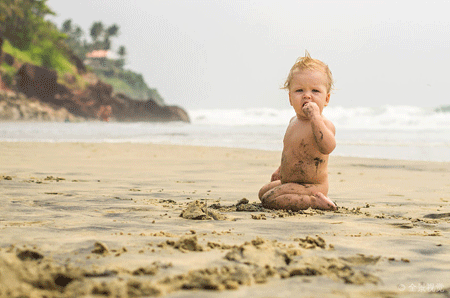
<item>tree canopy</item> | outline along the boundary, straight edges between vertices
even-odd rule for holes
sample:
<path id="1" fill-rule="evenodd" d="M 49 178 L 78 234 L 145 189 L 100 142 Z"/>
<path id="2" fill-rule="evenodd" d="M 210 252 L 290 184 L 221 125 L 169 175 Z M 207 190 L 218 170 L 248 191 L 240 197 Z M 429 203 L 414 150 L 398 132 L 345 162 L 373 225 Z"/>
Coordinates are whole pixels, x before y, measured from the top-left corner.
<path id="1" fill-rule="evenodd" d="M 104 30 L 104 27 L 102 22 L 94 22 L 91 27 L 90 30 L 90 36 L 91 36 L 94 43 L 95 43 L 99 40 L 98 39 L 102 34 Z"/>
<path id="2" fill-rule="evenodd" d="M 44 19 L 46 15 L 56 15 L 46 4 L 47 0 L 2 0 L 0 3 L 0 34 L 9 40 L 12 45 L 22 50 L 26 50 L 33 44 L 39 44 L 44 40 L 49 40 L 54 43 L 59 43 L 63 41 L 64 37 L 54 24 Z"/>

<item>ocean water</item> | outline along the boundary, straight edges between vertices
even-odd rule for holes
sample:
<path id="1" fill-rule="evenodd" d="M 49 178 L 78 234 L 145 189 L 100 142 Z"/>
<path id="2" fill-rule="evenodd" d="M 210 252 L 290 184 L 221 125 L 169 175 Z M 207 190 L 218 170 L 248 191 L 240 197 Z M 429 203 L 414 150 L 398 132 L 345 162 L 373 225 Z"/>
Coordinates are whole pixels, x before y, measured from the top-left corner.
<path id="1" fill-rule="evenodd" d="M 294 114 L 292 109 L 281 110 L 260 108 L 252 109 L 236 109 L 222 110 L 216 109 L 188 110 L 192 123 L 143 123 L 92 122 L 72 123 L 18 122 L 4 122 L 0 124 L 0 141 L 93 142 L 125 142 L 211 146 L 258 149 L 280 151 L 285 130 L 290 119 Z M 332 155 L 389 159 L 422 160 L 429 161 L 450 161 L 450 112 L 437 112 L 433 109 L 408 106 L 388 106 L 373 108 L 362 107 L 348 108 L 329 106 L 324 111 L 324 115 L 333 122 L 336 127 L 337 146 Z"/>

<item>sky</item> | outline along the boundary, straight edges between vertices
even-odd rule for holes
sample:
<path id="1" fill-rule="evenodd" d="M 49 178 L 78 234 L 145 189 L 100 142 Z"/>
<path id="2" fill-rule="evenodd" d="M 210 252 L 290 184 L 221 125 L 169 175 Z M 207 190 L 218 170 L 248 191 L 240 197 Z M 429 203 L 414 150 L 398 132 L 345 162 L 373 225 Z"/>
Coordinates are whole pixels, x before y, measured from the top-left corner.
<path id="1" fill-rule="evenodd" d="M 330 0 L 228 0 L 84 0 L 72 1 L 48 0 L 47 4 L 58 16 L 48 18 L 59 26 L 67 19 L 80 26 L 89 40 L 89 29 L 93 22 L 100 21 L 107 26 L 116 23 L 120 28 L 120 35 L 112 40 L 114 52 L 123 44 L 127 49 L 126 68 L 142 74 L 149 87 L 157 89 L 167 104 L 179 105 L 189 109 L 289 108 L 288 93 L 281 88 L 292 65 L 307 50 L 312 56 L 328 64 L 333 74 L 336 86 L 331 95 L 330 106 L 353 107 L 376 107 L 390 105 L 433 107 L 450 104 L 449 88 L 450 72 L 450 1 L 436 1 L 354 0 L 350 1 Z"/>

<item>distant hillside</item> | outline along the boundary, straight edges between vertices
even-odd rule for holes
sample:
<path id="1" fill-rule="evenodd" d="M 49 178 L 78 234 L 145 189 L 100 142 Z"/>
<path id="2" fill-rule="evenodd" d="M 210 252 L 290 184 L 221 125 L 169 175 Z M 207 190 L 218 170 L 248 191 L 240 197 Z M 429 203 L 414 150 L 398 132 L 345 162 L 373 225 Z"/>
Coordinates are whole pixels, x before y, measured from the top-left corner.
<path id="1" fill-rule="evenodd" d="M 74 54 L 82 59 L 88 70 L 92 71 L 104 81 L 113 86 L 116 93 L 121 93 L 133 99 L 144 101 L 150 98 L 162 106 L 165 102 L 156 89 L 152 89 L 148 87 L 142 75 L 129 69 L 125 69 L 127 51 L 124 45 L 119 47 L 116 54 L 111 50 L 113 39 L 119 35 L 119 25 L 113 24 L 108 26 L 99 21 L 93 22 L 89 30 L 90 41 L 86 39 L 84 31 L 70 19 L 66 19 L 59 30 L 66 35 L 66 43 L 70 49 Z"/>
<path id="2" fill-rule="evenodd" d="M 10 53 L 5 52 L 0 55 L 1 74 L 0 79 L 0 120 L 11 121 L 66 121 L 70 122 L 87 120 L 116 121 L 138 121 L 155 122 L 177 121 L 190 122 L 188 114 L 180 107 L 162 105 L 151 99 L 144 101 L 137 101 L 121 93 L 115 93 L 113 87 L 99 79 L 94 73 L 85 71 L 82 67 L 76 68 L 75 76 L 69 71 L 64 73 L 62 77 L 56 70 L 26 62 L 22 62 Z M 8 50 L 22 59 L 28 57 L 29 52 L 16 49 L 11 50 L 11 45 L 0 36 L 0 47 L 3 43 Z M 4 76 L 3 70 L 7 71 Z M 78 60 L 77 65 L 81 65 Z"/>
<path id="3" fill-rule="evenodd" d="M 116 56 L 105 55 L 110 52 L 111 38 L 118 35 L 119 27 L 115 24 L 105 28 L 101 22 L 94 22 L 90 31 L 92 42 L 82 39 L 83 33 L 80 28 L 71 24 L 71 20 L 67 20 L 59 30 L 56 25 L 45 19 L 45 15 L 55 14 L 46 4 L 47 0 L 34 1 L 24 0 L 0 0 L 0 120 L 35 120 L 52 121 L 52 119 L 100 120 L 127 121 L 180 121 L 189 122 L 189 116 L 182 108 L 175 106 L 166 106 L 157 90 L 149 88 L 141 74 L 124 68 L 126 52 L 124 46 L 120 47 Z M 16 92 L 26 95 L 29 101 L 39 101 L 45 105 L 31 104 Z M 75 117 L 64 116 L 67 112 L 59 112 L 64 109 Z"/>
<path id="4" fill-rule="evenodd" d="M 72 24 L 72 20 L 66 20 L 60 29 L 55 24 L 45 19 L 46 15 L 56 15 L 46 4 L 47 0 L 36 1 L 20 0 L 1 0 L 0 5 L 0 37 L 4 40 L 3 51 L 16 59 L 16 67 L 0 62 L 0 71 L 4 85 L 13 86 L 15 73 L 17 66 L 26 63 L 44 67 L 56 71 L 58 75 L 58 81 L 68 87 L 84 90 L 89 83 L 82 78 L 77 70 L 81 67 L 95 74 L 113 87 L 115 93 L 121 93 L 133 99 L 143 101 L 151 99 L 163 106 L 165 102 L 156 89 L 148 87 L 142 75 L 131 70 L 124 69 L 126 53 L 125 46 L 119 47 L 118 54 L 113 57 L 87 58 L 86 54 L 95 50 L 105 50 L 110 52 L 113 38 L 119 35 L 119 27 L 116 23 L 108 27 L 99 22 L 94 22 L 90 30 L 91 41 L 87 40 L 83 31 L 79 26 Z M 87 65 L 79 65 L 94 60 L 99 60 Z M 64 79 L 70 77 L 68 81 Z"/>
<path id="5" fill-rule="evenodd" d="M 136 100 L 144 101 L 150 98 L 159 104 L 164 106 L 164 101 L 156 89 L 150 89 L 147 85 L 142 75 L 131 70 L 125 69 L 122 67 L 124 62 L 121 58 L 109 57 L 111 52 L 108 50 L 94 50 L 94 51 L 87 53 L 84 62 L 88 69 L 95 73 L 101 80 L 111 85 L 116 93 L 121 93 Z"/>

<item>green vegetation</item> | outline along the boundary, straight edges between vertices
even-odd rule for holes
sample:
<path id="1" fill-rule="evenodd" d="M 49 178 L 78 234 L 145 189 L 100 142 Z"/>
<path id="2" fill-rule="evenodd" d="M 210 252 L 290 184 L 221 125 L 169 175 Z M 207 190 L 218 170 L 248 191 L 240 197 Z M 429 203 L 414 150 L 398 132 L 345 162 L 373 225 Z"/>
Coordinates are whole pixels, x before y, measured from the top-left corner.
<path id="1" fill-rule="evenodd" d="M 32 58 L 32 50 L 31 52 L 27 51 L 23 51 L 19 49 L 12 46 L 8 40 L 5 40 L 2 47 L 3 51 L 12 55 L 16 59 L 21 62 L 33 63 L 34 62 Z"/>
<path id="2" fill-rule="evenodd" d="M 156 89 L 152 89 L 148 88 L 143 79 L 141 75 L 130 71 L 120 71 L 116 74 L 110 75 L 108 76 L 104 73 L 98 72 L 98 76 L 104 81 L 109 84 L 113 86 L 115 92 L 119 92 L 126 95 L 131 98 L 143 100 L 146 100 L 150 98 L 163 105 L 163 99 L 160 95 Z"/>
<path id="3" fill-rule="evenodd" d="M 0 34 L 3 38 L 3 51 L 13 56 L 20 64 L 29 63 L 55 70 L 58 74 L 59 81 L 68 74 L 76 78 L 76 86 L 68 86 L 82 88 L 87 84 L 79 74 L 71 58 L 72 55 L 78 56 L 81 60 L 85 59 L 87 53 L 97 50 L 111 50 L 111 38 L 118 37 L 120 28 L 116 23 L 106 27 L 101 21 L 93 23 L 90 29 L 91 42 L 85 39 L 83 30 L 78 26 L 72 23 L 71 19 L 65 21 L 59 30 L 56 25 L 45 19 L 47 15 L 56 15 L 46 4 L 47 0 L 0 0 Z M 151 98 L 163 105 L 163 100 L 156 89 L 150 89 L 145 82 L 142 75 L 124 68 L 127 51 L 123 44 L 117 51 L 118 58 L 114 59 L 106 57 L 88 59 L 89 64 L 88 69 L 94 73 L 106 82 L 112 85 L 115 93 L 122 93 L 134 99 L 145 100 Z M 9 85 L 13 84 L 16 69 L 4 63 L 0 67 L 0 71 L 4 82 Z"/>
<path id="4" fill-rule="evenodd" d="M 40 45 L 36 45 L 32 44 L 26 50 L 22 50 L 13 46 L 8 40 L 5 40 L 3 44 L 3 51 L 10 54 L 21 63 L 31 63 L 39 66 L 43 66 L 57 71 L 58 75 L 62 75 L 68 72 L 74 75 L 76 74 L 76 68 L 68 59 L 66 55 L 62 51 L 55 47 L 53 45 L 50 41 L 43 41 Z"/>
<path id="5" fill-rule="evenodd" d="M 64 35 L 58 30 L 54 24 L 44 19 L 48 15 L 56 15 L 46 4 L 47 0 L 2 0 L 0 3 L 0 34 L 10 41 L 13 46 L 21 50 L 28 50 L 32 45 L 40 47 L 41 46 L 46 47 L 43 43 L 48 42 L 52 43 L 56 47 L 63 45 Z"/>
<path id="6" fill-rule="evenodd" d="M 113 86 L 115 92 L 124 94 L 129 97 L 138 100 L 147 100 L 150 98 L 161 104 L 165 103 L 159 94 L 156 89 L 150 89 L 145 82 L 143 76 L 130 70 L 124 69 L 125 59 L 128 50 L 123 45 L 118 48 L 117 54 L 119 58 L 115 59 L 106 57 L 90 58 L 87 59 L 89 69 L 107 83 Z M 99 21 L 93 23 L 89 30 L 91 42 L 83 38 L 84 34 L 83 30 L 70 19 L 68 19 L 62 24 L 61 31 L 67 35 L 67 43 L 75 54 L 81 57 L 85 57 L 90 52 L 97 50 L 111 50 L 111 39 L 118 36 L 120 27 L 116 24 L 108 26 Z"/>
<path id="7" fill-rule="evenodd" d="M 14 82 L 14 78 L 16 74 L 17 70 L 13 67 L 5 63 L 3 63 L 0 68 L 0 72 L 2 73 L 2 80 L 6 85 L 11 86 Z"/>
<path id="8" fill-rule="evenodd" d="M 86 54 L 94 50 L 111 50 L 111 38 L 119 36 L 119 27 L 116 23 L 106 28 L 103 23 L 99 21 L 92 24 L 90 30 L 90 35 L 92 42 L 87 41 L 84 37 L 84 32 L 80 26 L 73 24 L 72 19 L 68 19 L 62 24 L 61 31 L 63 33 L 66 35 L 66 43 L 70 48 L 73 52 L 73 53 L 79 57 L 84 58 Z M 125 46 L 119 47 L 125 49 Z"/>
<path id="9" fill-rule="evenodd" d="M 3 43 L 2 50 L 11 55 L 18 61 L 18 64 L 28 63 L 52 69 L 58 73 L 58 77 L 62 77 L 67 73 L 77 78 L 80 86 L 83 86 L 83 80 L 78 76 L 76 67 L 72 63 L 69 58 L 69 48 L 65 42 L 65 34 L 61 33 L 53 23 L 44 19 L 48 15 L 52 15 L 56 14 L 46 5 L 47 0 L 2 0 L 0 3 L 0 34 L 3 38 Z M 5 63 L 1 63 L 0 70 L 4 81 L 9 85 L 14 84 L 14 74 L 17 70 L 9 66 Z"/>
<path id="10" fill-rule="evenodd" d="M 38 45 L 30 44 L 27 50 L 22 50 L 13 46 L 8 40 L 4 40 L 2 48 L 4 52 L 13 56 L 20 64 L 27 63 L 33 64 L 39 66 L 43 66 L 47 68 L 55 70 L 57 72 L 60 83 L 65 83 L 61 81 L 65 74 L 70 74 L 76 78 L 77 83 L 74 87 L 83 88 L 86 84 L 82 78 L 77 72 L 76 67 L 68 59 L 66 53 L 52 45 L 49 41 L 45 41 Z M 10 86 L 14 84 L 14 79 L 17 69 L 4 63 L 1 64 L 0 70 L 2 77 L 6 84 Z"/>

